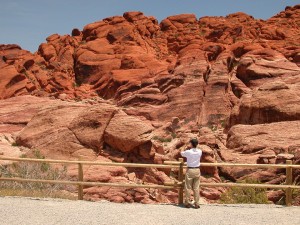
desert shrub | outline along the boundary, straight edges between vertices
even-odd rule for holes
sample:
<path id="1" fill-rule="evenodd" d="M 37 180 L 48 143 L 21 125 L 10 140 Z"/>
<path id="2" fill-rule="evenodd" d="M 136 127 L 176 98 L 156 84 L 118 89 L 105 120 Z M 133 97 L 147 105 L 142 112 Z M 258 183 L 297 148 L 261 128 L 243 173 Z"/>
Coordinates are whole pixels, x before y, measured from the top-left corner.
<path id="1" fill-rule="evenodd" d="M 244 188 L 238 187 L 232 187 L 230 188 L 229 188 L 227 192 L 226 192 L 221 195 L 220 202 L 226 204 L 247 204 L 251 203 L 260 204 L 268 204 L 269 202 L 267 197 L 266 190 L 261 188 L 247 187 L 242 187 Z M 259 183 L 258 181 L 253 179 L 247 178 L 246 180 L 239 182 L 242 183 L 248 183 L 252 184 Z"/>
<path id="2" fill-rule="evenodd" d="M 9 165 L 0 165 L 0 172 L 2 177 L 15 178 L 31 179 L 50 180 L 61 180 L 66 179 L 67 175 L 67 170 L 65 166 L 61 167 L 52 167 L 49 163 L 41 162 L 25 162 L 16 162 Z M 25 196 L 46 197 L 53 197 L 60 196 L 60 192 L 65 189 L 65 185 L 59 184 L 55 184 L 32 182 L 26 182 L 4 181 L 0 181 L 0 195 L 4 196 L 11 195 Z M 34 153 L 35 158 L 42 159 L 45 157 L 37 150 L 32 153 Z M 26 157 L 25 155 L 21 157 Z"/>
<path id="3" fill-rule="evenodd" d="M 292 205 L 299 206 L 300 206 L 300 190 L 298 189 L 292 189 Z M 275 203 L 281 205 L 286 205 L 286 195 L 284 194 L 278 201 L 278 202 Z M 293 185 L 298 185 L 300 184 L 296 184 L 294 181 Z"/>
<path id="4" fill-rule="evenodd" d="M 171 133 L 172 138 L 175 139 L 177 137 L 176 133 L 172 132 L 174 133 Z"/>
<path id="5" fill-rule="evenodd" d="M 216 131 L 218 129 L 217 126 L 218 125 L 210 124 L 208 126 L 212 131 Z"/>
<path id="6" fill-rule="evenodd" d="M 300 206 L 300 190 L 298 189 L 294 189 L 292 192 L 292 201 L 293 199 L 292 203 L 293 205 Z"/>
<path id="7" fill-rule="evenodd" d="M 201 36 L 205 36 L 206 32 L 205 30 L 200 30 L 199 35 Z"/>
<path id="8" fill-rule="evenodd" d="M 19 145 L 15 142 L 14 142 L 10 144 L 12 145 L 10 146 L 14 146 L 14 147 Z"/>
<path id="9" fill-rule="evenodd" d="M 157 140 L 164 143 L 165 142 L 171 142 L 172 140 L 172 138 L 170 137 L 165 138 L 163 137 L 155 136 L 154 135 L 153 140 Z"/>
<path id="10" fill-rule="evenodd" d="M 225 128 L 226 124 L 225 118 L 224 120 L 220 120 L 220 125 L 221 123 L 222 128 Z"/>

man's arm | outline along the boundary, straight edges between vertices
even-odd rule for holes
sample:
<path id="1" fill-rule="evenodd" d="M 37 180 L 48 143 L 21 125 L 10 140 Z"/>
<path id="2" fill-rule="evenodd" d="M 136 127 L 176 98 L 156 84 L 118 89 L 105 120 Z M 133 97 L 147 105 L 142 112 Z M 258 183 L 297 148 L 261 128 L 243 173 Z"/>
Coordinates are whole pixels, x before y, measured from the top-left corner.
<path id="1" fill-rule="evenodd" d="M 187 153 L 187 149 L 185 149 L 183 148 L 180 153 L 181 153 L 181 156 L 186 157 Z"/>

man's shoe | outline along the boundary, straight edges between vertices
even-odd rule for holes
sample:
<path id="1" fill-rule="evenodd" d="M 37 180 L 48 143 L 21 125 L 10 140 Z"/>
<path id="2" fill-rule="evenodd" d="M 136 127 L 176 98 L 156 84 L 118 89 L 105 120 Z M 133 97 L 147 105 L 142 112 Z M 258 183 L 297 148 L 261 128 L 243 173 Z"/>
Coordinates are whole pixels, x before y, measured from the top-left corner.
<path id="1" fill-rule="evenodd" d="M 190 208 L 191 206 L 191 204 L 185 204 L 185 206 L 184 204 L 185 208 Z"/>
<path id="2" fill-rule="evenodd" d="M 201 207 L 199 205 L 195 205 L 195 209 L 199 209 Z"/>

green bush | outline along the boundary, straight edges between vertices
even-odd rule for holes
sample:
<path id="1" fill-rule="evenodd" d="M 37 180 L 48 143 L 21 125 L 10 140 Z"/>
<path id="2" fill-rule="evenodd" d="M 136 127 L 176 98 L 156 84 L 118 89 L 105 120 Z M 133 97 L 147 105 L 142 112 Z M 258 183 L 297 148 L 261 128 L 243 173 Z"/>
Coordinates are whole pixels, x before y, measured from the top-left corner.
<path id="1" fill-rule="evenodd" d="M 268 204 L 269 202 L 267 197 L 266 190 L 261 188 L 247 187 L 242 187 L 244 188 L 238 187 L 232 187 L 230 188 L 229 188 L 227 192 L 226 192 L 221 195 L 220 202 L 226 204 L 248 204 L 252 203 L 259 204 Z M 247 178 L 247 179 L 239 183 L 248 183 L 252 184 L 259 183 L 258 181 L 253 179 Z"/>

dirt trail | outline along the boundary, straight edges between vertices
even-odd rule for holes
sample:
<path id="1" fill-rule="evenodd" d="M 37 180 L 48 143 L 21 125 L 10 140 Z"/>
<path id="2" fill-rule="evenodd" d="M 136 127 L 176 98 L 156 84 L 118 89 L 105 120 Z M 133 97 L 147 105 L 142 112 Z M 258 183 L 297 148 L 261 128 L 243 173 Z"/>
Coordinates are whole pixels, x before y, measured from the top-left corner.
<path id="1" fill-rule="evenodd" d="M 183 225 L 205 225 L 209 224 L 214 225 L 222 224 L 243 225 L 265 225 L 277 224 L 284 225 L 300 225 L 300 207 L 289 207 L 270 205 L 201 205 L 200 209 L 188 209 L 173 205 L 155 205 L 133 204 L 120 204 L 103 201 L 103 202 L 74 201 L 68 200 L 41 199 L 10 197 L 0 197 L 0 224 L 11 225 L 32 225 L 39 224 L 56 225 L 60 224 L 67 225 L 80 225 L 78 224 L 90 225 L 94 224 L 133 225 L 137 224 L 142 225 L 170 225 L 174 224 Z"/>

